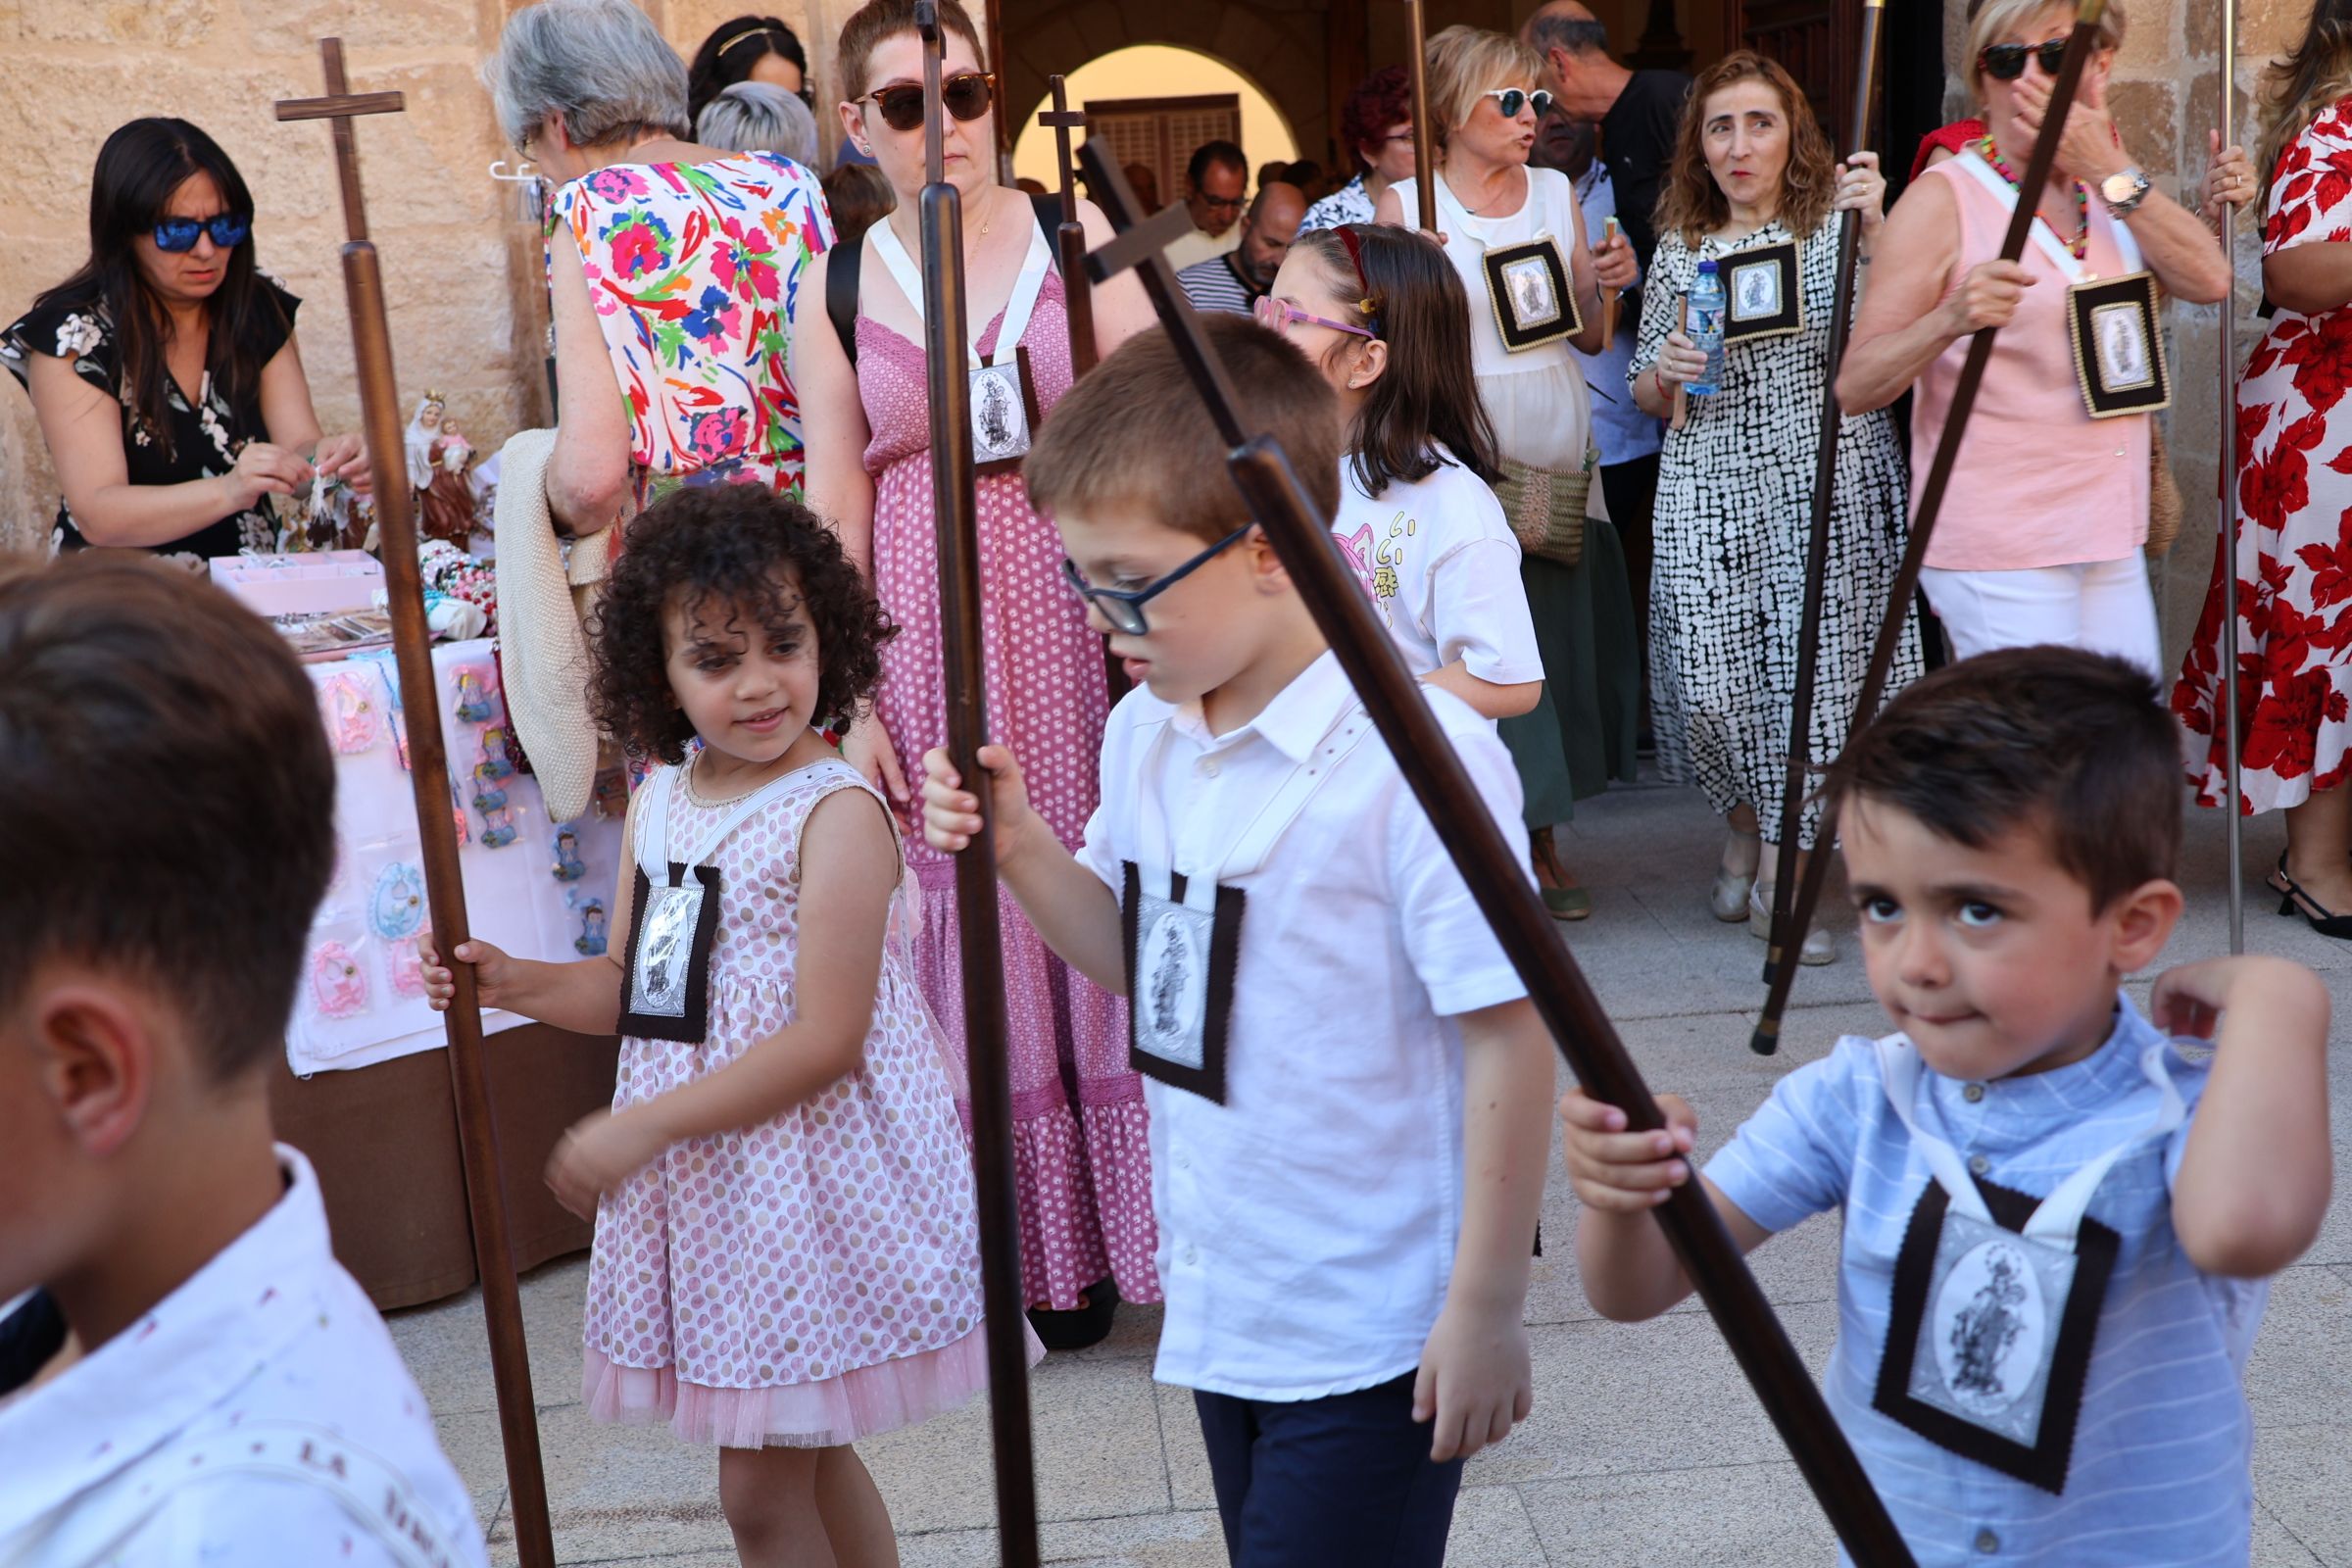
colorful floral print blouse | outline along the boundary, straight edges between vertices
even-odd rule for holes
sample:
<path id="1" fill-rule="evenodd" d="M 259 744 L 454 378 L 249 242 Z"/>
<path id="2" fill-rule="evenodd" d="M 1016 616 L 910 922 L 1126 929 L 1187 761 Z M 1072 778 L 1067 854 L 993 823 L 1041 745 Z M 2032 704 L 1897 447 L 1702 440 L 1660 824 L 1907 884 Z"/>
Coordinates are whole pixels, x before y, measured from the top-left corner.
<path id="1" fill-rule="evenodd" d="M 255 280 L 262 298 L 239 358 L 257 368 L 249 392 L 233 400 L 219 388 L 208 369 L 193 409 L 178 386 L 168 377 L 169 430 L 152 430 L 125 401 L 113 318 L 95 290 L 44 302 L 0 332 L 0 365 L 29 387 L 30 358 L 39 354 L 69 360 L 77 377 L 122 405 L 123 451 L 128 483 L 166 485 L 229 474 L 243 446 L 268 437 L 259 399 L 259 372 L 289 339 L 300 300 L 265 274 Z M 151 552 L 201 570 L 207 558 L 275 550 L 278 526 L 267 496 L 253 508 L 217 520 L 180 539 L 153 547 Z M 50 541 L 51 553 L 83 549 L 87 544 L 61 497 Z"/>
<path id="2" fill-rule="evenodd" d="M 787 346 L 804 266 L 833 242 L 833 228 L 816 174 L 778 154 L 753 153 L 697 165 L 609 165 L 562 187 L 555 200 L 553 220 L 568 224 L 583 259 L 585 275 L 630 419 L 632 460 L 641 498 L 658 481 L 761 480 L 797 496 L 804 483 L 803 436 L 797 400 L 788 372 Z"/>

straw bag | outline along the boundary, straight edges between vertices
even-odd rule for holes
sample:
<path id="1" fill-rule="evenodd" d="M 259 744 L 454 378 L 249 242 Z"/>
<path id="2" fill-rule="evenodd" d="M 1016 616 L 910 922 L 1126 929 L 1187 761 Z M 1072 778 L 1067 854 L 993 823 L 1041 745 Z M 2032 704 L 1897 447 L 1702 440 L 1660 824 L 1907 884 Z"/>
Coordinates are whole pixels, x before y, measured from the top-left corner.
<path id="1" fill-rule="evenodd" d="M 2183 503 L 2181 493 L 2169 465 L 2169 454 L 2162 428 L 2151 421 L 2150 517 L 2144 556 L 2151 561 L 2161 560 L 2169 551 L 2178 536 L 2182 522 Z"/>
<path id="2" fill-rule="evenodd" d="M 1545 470 L 1503 459 L 1503 476 L 1493 489 L 1524 553 L 1571 568 L 1581 565 L 1585 543 L 1587 509 L 1593 473 L 1594 455 L 1589 447 L 1585 466 L 1580 470 Z"/>

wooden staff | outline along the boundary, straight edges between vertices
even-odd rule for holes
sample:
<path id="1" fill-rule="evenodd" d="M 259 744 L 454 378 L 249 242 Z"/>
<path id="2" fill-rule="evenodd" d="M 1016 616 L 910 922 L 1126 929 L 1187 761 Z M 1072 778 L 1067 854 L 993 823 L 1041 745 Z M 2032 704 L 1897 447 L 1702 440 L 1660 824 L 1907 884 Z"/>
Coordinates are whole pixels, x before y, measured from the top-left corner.
<path id="1" fill-rule="evenodd" d="M 1405 0 L 1407 15 L 1412 123 L 1419 228 L 1426 232 L 1438 232 L 1436 182 L 1441 176 L 1433 147 L 1434 133 L 1429 105 L 1425 19 L 1422 0 Z"/>
<path id="2" fill-rule="evenodd" d="M 2225 737 L 2229 949 L 2233 956 L 2244 952 L 2241 754 L 2237 554 L 2237 451 L 2234 404 L 2236 290 L 2234 239 L 2235 206 L 2225 199 L 2221 212 L 2220 243 L 2230 270 L 2230 287 L 2220 312 L 2218 427 L 2220 490 L 2218 525 L 2221 542 L 2223 633 L 2219 665 Z M 2220 112 L 2220 137 L 2224 149 L 2233 145 L 2234 74 L 2236 30 L 2235 0 L 2222 0 Z"/>
<path id="3" fill-rule="evenodd" d="M 1133 266 L 1229 448 L 1228 468 L 1254 520 L 1264 528 L 1482 911 L 1493 927 L 1576 1077 L 1595 1098 L 1622 1108 L 1634 1130 L 1662 1129 L 1663 1116 L 1468 774 L 1278 444 L 1243 430 L 1231 382 L 1167 263 L 1163 246 L 1183 233 L 1189 220 L 1138 222 L 1134 194 L 1095 140 L 1080 155 L 1119 235 L 1090 256 L 1089 267 L 1098 284 Z M 1678 1187 L 1656 1212 L 1667 1237 L 1852 1557 L 1872 1568 L 1907 1568 L 1913 1559 L 1699 1183 Z"/>
<path id="4" fill-rule="evenodd" d="M 1986 326 L 1976 332 L 1958 377 L 1898 571 L 1892 584 L 1848 733 L 1857 735 L 1876 715 L 1961 443 L 1999 327 Z M 2078 0 L 2077 18 L 2004 238 L 1999 258 L 2014 263 L 2022 256 L 2083 69 L 2095 44 L 2105 0 Z M 1831 856 L 1820 852 L 1807 858 L 1797 899 L 1783 931 L 1782 952 L 1799 949 L 1815 913 Z M 1762 1055 L 1775 1053 L 1796 964 L 1783 962 L 1773 976 L 1764 1012 L 1750 1040 L 1751 1049 Z M 1837 811 L 1825 809 L 1816 841 L 1824 851 L 1835 842 Z"/>
<path id="5" fill-rule="evenodd" d="M 1084 266 L 1087 245 L 1079 216 L 1070 132 L 1086 128 L 1087 116 L 1068 111 L 1064 76 L 1055 74 L 1048 78 L 1054 105 L 1052 112 L 1040 116 L 1040 123 L 1054 130 L 1058 164 L 1061 218 L 1056 233 L 1057 258 L 1064 290 L 1072 376 L 1074 380 L 1091 370 L 1099 358 L 1091 305 L 1091 290 Z"/>
<path id="6" fill-rule="evenodd" d="M 439 951 L 448 956 L 469 938 L 450 798 L 446 755 L 417 562 L 416 533 L 378 256 L 368 236 L 352 116 L 403 111 L 401 93 L 350 94 L 340 38 L 321 39 L 326 98 L 276 102 L 278 121 L 329 119 L 349 237 L 342 254 L 376 511 L 431 924 Z M 553 1568 L 555 1561 L 532 1388 L 489 1089 L 474 967 L 451 957 L 456 993 L 443 1017 L 477 1273 L 480 1277 L 517 1554 L 524 1568 Z"/>
<path id="7" fill-rule="evenodd" d="M 956 858 L 958 951 L 972 1118 L 1001 1559 L 1005 1568 L 1035 1568 L 1040 1555 L 1013 1159 L 1002 951 L 991 809 L 984 799 L 972 853 Z M 960 193 L 944 176 L 941 89 L 944 39 L 936 0 L 921 0 L 915 19 L 924 46 L 927 182 L 919 197 L 931 448 L 945 676 L 947 750 L 961 777 L 982 778 L 977 753 L 987 740 L 982 623 L 976 538 L 976 485 L 970 420 Z"/>
<path id="8" fill-rule="evenodd" d="M 1849 338 L 1857 276 L 1863 215 L 1849 210 L 1842 215 L 1833 309 L 1830 321 L 1795 682 L 1788 733 L 1788 765 L 1782 803 L 1771 936 L 1763 981 L 1772 985 L 1782 964 L 1797 877 L 1799 827 L 1811 767 L 1811 738 L 1826 575 L 1833 518 L 1838 449 L 1843 418 L 1834 388 Z M 1858 77 L 1848 146 L 1857 153 L 1868 149 L 1884 0 L 1864 0 Z"/>

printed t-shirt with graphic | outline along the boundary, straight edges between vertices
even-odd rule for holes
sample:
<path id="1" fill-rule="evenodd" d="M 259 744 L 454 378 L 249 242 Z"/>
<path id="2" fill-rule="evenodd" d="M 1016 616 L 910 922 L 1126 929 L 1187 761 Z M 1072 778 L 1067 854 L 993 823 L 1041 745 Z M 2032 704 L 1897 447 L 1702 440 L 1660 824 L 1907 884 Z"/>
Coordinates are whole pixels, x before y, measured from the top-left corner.
<path id="1" fill-rule="evenodd" d="M 1440 466 L 1420 481 L 1393 480 L 1377 499 L 1368 495 L 1353 458 L 1342 458 L 1341 505 L 1333 528 L 1344 555 L 1377 608 L 1414 675 L 1423 675 L 1461 659 L 1469 675 L 1505 686 L 1544 679 L 1544 670 L 1520 572 L 1521 549 L 1497 499 L 1487 485 L 1439 445 Z"/>
<path id="2" fill-rule="evenodd" d="M 1224 1104 L 1146 1078 L 1159 1267 L 1167 1300 L 1154 1376 L 1161 1382 L 1244 1398 L 1294 1402 L 1370 1388 L 1413 1370 L 1444 1302 L 1460 1226 L 1463 1152 L 1463 1046 L 1456 1016 L 1520 999 L 1526 991 L 1376 731 L 1346 752 L 1252 872 L 1219 880 L 1246 894 L 1233 977 Z M 1213 876 L 1255 812 L 1299 767 L 1320 766 L 1326 741 L 1359 707 L 1334 654 L 1324 653 L 1241 728 L 1210 735 L 1199 701 L 1177 707 L 1139 687 L 1111 713 L 1102 752 L 1102 805 L 1089 822 L 1079 860 L 1117 893 L 1130 860 L 1146 872 Z M 1524 857 L 1517 776 L 1492 723 L 1441 689 L 1426 697 L 1497 824 Z"/>

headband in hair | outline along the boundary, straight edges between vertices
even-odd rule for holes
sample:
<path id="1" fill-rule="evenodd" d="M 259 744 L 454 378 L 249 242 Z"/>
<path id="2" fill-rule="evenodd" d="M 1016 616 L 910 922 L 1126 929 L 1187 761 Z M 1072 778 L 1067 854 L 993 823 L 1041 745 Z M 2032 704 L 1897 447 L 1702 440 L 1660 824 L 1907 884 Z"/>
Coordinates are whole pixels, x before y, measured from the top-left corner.
<path id="1" fill-rule="evenodd" d="M 721 43 L 714 52 L 713 59 L 722 56 L 737 44 L 749 38 L 768 36 L 770 32 L 769 28 L 763 25 L 739 32 Z"/>
<path id="2" fill-rule="evenodd" d="M 1351 225 L 1342 224 L 1337 230 L 1353 269 L 1362 296 L 1353 304 L 1371 324 L 1376 335 L 1381 333 L 1378 305 L 1372 297 L 1372 291 L 1363 267 L 1359 240 Z"/>

